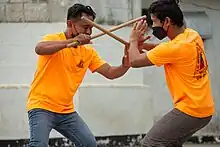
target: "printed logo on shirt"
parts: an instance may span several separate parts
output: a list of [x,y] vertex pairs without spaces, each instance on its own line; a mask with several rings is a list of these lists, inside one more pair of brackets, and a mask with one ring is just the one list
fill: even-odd
[[196,45],[197,47],[197,57],[196,61],[197,59],[196,63],[197,61],[196,65],[196,69],[194,73],[194,77],[198,80],[206,76],[208,72],[208,66],[206,57],[204,51],[201,46],[197,43]]

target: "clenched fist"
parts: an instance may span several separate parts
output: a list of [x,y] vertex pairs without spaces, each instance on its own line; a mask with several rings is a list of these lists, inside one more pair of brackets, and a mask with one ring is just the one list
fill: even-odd
[[86,34],[80,34],[73,39],[76,40],[79,42],[79,45],[89,44],[91,39],[91,36]]

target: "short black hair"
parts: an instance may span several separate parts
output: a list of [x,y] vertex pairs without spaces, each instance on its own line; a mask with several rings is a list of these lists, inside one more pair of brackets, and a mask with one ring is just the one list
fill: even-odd
[[89,6],[86,6],[82,4],[77,3],[75,4],[71,7],[68,9],[67,20],[69,20],[75,18],[75,19],[77,18],[81,18],[82,14],[82,13],[86,13],[88,15],[93,17],[94,20],[96,16],[96,14],[93,9]]
[[161,22],[165,21],[165,18],[168,17],[170,18],[173,24],[179,26],[177,27],[182,27],[184,24],[183,18],[183,14],[178,4],[179,4],[179,0],[157,0],[150,5],[149,9],[149,13],[155,15]]

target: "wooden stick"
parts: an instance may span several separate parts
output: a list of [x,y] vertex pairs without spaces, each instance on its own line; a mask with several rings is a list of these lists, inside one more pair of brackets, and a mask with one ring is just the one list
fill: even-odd
[[115,35],[102,27],[89,19],[83,16],[82,19],[86,21],[92,25],[106,34],[120,42],[125,45],[129,44],[128,43],[128,42]]
[[[111,28],[107,31],[111,32],[115,31],[129,25],[135,23],[135,22],[143,19],[147,19],[146,18],[145,14],[144,16],[139,17],[132,20],[126,22],[114,27]],[[102,33],[97,34],[91,37],[93,39],[97,38],[106,34],[102,32]]]
[[[110,32],[112,32],[124,27],[134,23],[139,20],[145,19],[147,17],[145,15],[137,18],[124,23],[117,26],[113,27],[108,30],[103,29],[105,30],[105,32],[100,33],[91,37],[91,39],[94,39],[104,35],[108,33],[104,33],[107,31]],[[72,46],[76,46],[79,44],[75,42],[73,43],[68,44],[67,48],[68,47]],[[92,25],[95,23],[89,20],[90,22],[88,23],[92,22]],[[113,35],[117,37],[117,36],[113,34]],[[99,27],[100,29],[100,26]]]

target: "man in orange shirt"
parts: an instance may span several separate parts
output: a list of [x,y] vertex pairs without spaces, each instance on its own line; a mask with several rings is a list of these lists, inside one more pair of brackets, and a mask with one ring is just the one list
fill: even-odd
[[210,83],[207,60],[205,54],[203,40],[197,32],[189,28],[184,28],[183,18],[183,14],[178,5],[178,1],[174,0],[159,0],[152,3],[149,9],[151,15],[153,34],[159,39],[164,39],[165,37],[169,37],[170,41],[162,43],[154,47],[154,48],[150,45],[147,53],[140,53],[139,48],[139,40],[145,38],[144,35],[147,29],[146,21],[142,21],[135,24],[130,36],[130,46],[128,50],[129,54],[129,59],[132,67],[136,68],[155,65],[159,67],[163,65],[165,70],[165,74],[168,87],[172,96],[173,102],[175,108],[169,112],[158,121],[155,124],[149,131],[144,138],[142,144],[143,147],[181,147],[186,140],[196,132],[208,124],[210,121],[214,112],[214,105]]
[[[93,48],[85,44],[91,43],[90,42],[92,31],[92,26],[80,19],[83,15],[84,16],[93,21],[95,18],[95,13],[90,6],[85,6],[81,4],[76,4],[69,8],[67,18],[67,29],[65,32],[61,32],[44,36],[43,40],[38,43],[35,50],[39,57],[37,68],[33,81],[31,85],[27,103],[30,131],[30,141],[29,145],[32,147],[47,147],[49,138],[50,131],[54,129],[73,142],[76,147],[96,147],[96,141],[94,136],[91,132],[88,127],[82,119],[77,113],[74,108],[73,97],[81,83],[88,68],[89,68],[91,72],[96,72],[109,79],[114,79],[123,76],[129,69],[126,58],[121,66],[115,67],[111,66],[103,60]],[[71,47],[67,48],[67,45],[73,42],[77,42],[81,44],[76,47]]]

